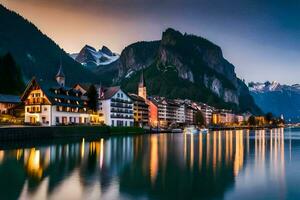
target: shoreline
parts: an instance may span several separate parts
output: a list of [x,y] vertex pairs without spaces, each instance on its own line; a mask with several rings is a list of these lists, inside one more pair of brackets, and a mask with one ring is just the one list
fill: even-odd
[[18,127],[4,127],[0,128],[0,141],[13,141],[36,140],[43,140],[69,138],[96,137],[102,137],[118,135],[136,135],[145,133],[145,130],[141,128],[131,127],[120,127],[98,126],[63,126],[47,127],[22,126]]

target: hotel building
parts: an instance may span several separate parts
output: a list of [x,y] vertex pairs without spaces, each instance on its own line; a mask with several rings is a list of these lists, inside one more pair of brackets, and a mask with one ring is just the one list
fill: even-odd
[[[109,126],[134,126],[133,109],[133,103],[131,99],[128,94],[123,91],[119,86],[111,87],[103,87],[100,85],[95,85],[98,92],[99,98],[98,96],[99,103],[98,110],[98,114],[101,119],[101,122]],[[76,84],[74,87],[75,89],[80,91],[84,94],[86,94],[90,85],[91,84]]]
[[39,81],[34,78],[30,81],[21,97],[21,101],[25,103],[25,123],[35,124],[39,123],[43,126],[51,126],[65,124],[89,124],[89,115],[85,106],[85,101],[81,98],[83,94],[79,91],[69,87],[65,87],[65,76],[63,72],[61,65],[59,71],[56,76],[56,82],[51,82]]
[[144,98],[141,97],[135,94],[129,94],[129,95],[133,102],[133,107],[134,119],[134,123],[140,127],[148,126],[149,124],[149,107]]

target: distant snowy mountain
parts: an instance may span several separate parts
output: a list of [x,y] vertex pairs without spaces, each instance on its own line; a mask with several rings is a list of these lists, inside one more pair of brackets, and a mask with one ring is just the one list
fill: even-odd
[[272,112],[279,117],[282,113],[287,121],[291,120],[295,122],[300,122],[300,84],[289,85],[281,84],[275,81],[271,82],[268,81],[264,83],[256,83],[252,82],[248,84],[251,95],[253,96],[256,103],[264,112]]
[[88,45],[85,45],[81,50],[79,53],[76,53],[70,54],[70,58],[71,57],[76,61],[85,66],[88,68],[94,68],[98,66],[103,66],[108,65],[114,62],[119,59],[120,56],[117,54],[112,52],[108,47],[104,46],[100,49],[97,51],[95,48]]
[[248,84],[250,92],[261,93],[270,92],[279,91],[283,92],[284,91],[288,91],[299,92],[300,94],[300,84],[288,85],[281,84],[275,81],[271,82],[267,81],[265,83],[261,83],[257,82],[258,83],[251,82]]

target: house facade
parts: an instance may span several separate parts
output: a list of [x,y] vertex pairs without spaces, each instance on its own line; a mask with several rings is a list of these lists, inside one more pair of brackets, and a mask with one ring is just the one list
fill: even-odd
[[8,114],[9,110],[13,108],[21,103],[20,97],[18,96],[2,94],[0,94],[0,114]]
[[141,97],[135,94],[129,94],[131,99],[132,99],[133,103],[134,123],[140,127],[148,126],[149,124],[149,107],[144,98]]
[[30,81],[25,90],[21,98],[21,101],[24,102],[25,108],[25,117],[24,122],[30,124],[39,124],[43,126],[68,125],[67,124],[89,124],[89,115],[85,106],[85,102],[81,99],[82,93],[79,91],[65,86],[65,77],[63,73],[61,66],[60,69],[56,77],[56,81],[54,82],[39,81],[34,78]]
[[[97,115],[100,119],[100,123],[103,123],[109,126],[122,126],[126,127],[130,126],[134,126],[133,107],[133,102],[128,94],[123,91],[119,86],[111,87],[104,87],[100,85],[94,85],[98,93],[98,108]],[[73,87],[77,90],[82,92],[86,96],[87,91],[91,84],[77,84]],[[96,115],[93,116],[96,117]]]
[[114,87],[102,88],[100,93],[101,99],[100,97],[99,113],[102,113],[104,117],[104,122],[106,125],[113,126],[123,126],[125,127],[134,126],[133,109],[133,103],[130,97],[118,86]]

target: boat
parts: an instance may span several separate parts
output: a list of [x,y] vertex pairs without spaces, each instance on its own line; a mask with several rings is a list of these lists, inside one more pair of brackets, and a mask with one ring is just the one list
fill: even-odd
[[170,131],[173,133],[182,133],[182,129],[178,128],[175,128]]
[[208,129],[207,128],[204,128],[200,129],[200,132],[204,134],[207,134],[208,133]]
[[200,133],[200,131],[197,127],[193,126],[191,126],[184,128],[184,129],[183,133],[186,134],[196,134]]

